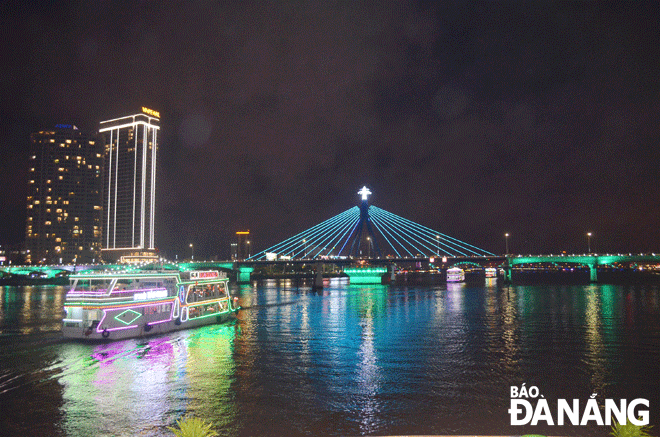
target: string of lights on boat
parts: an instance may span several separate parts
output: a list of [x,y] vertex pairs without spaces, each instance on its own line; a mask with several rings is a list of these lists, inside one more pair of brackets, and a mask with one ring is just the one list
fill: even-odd
[[356,206],[289,238],[250,257],[249,260],[289,259],[329,259],[350,257],[352,248],[357,244],[361,249],[361,257],[376,257],[379,251],[382,256],[395,256],[399,258],[407,258],[439,256],[495,256],[492,253],[369,204],[367,218],[375,231],[364,239],[359,231],[361,216],[360,208]]

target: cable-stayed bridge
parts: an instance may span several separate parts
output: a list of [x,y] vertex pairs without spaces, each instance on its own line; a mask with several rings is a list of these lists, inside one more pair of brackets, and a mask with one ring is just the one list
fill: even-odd
[[495,254],[372,205],[368,205],[368,196],[372,193],[364,186],[358,193],[362,196],[362,203],[306,230],[252,256],[248,260],[304,259],[381,258],[391,257],[404,258],[431,257],[435,256],[464,257],[487,257]]
[[596,282],[598,268],[617,264],[642,262],[660,263],[660,254],[618,254],[546,255],[496,255],[480,248],[369,204],[368,197],[371,193],[365,186],[358,193],[362,196],[361,204],[320,223],[244,260],[159,263],[149,266],[96,264],[92,265],[56,265],[0,266],[0,283],[7,279],[16,278],[27,281],[37,279],[50,280],[67,278],[70,273],[104,271],[128,271],[132,269],[173,269],[178,270],[221,269],[235,274],[238,282],[249,282],[251,274],[256,267],[268,265],[315,264],[316,276],[315,283],[322,283],[323,264],[331,264],[342,267],[342,271],[350,277],[352,282],[379,281],[386,272],[393,276],[396,264],[414,264],[417,269],[431,264],[436,271],[445,271],[448,267],[466,265],[476,266],[497,265],[503,269],[505,281],[512,282],[512,269],[529,264],[575,264],[589,267],[591,281]]

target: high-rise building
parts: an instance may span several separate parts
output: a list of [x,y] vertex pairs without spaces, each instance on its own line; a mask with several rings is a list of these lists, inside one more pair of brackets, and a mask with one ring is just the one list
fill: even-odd
[[251,250],[250,231],[240,231],[236,233],[236,245],[232,244],[232,258],[236,260],[245,260],[251,256]]
[[160,113],[143,107],[141,113],[100,122],[100,133],[104,136],[105,154],[103,238],[103,257],[105,261],[128,261],[153,260],[156,256],[154,234],[156,173],[156,161],[160,124]]
[[55,129],[44,130],[31,135],[28,182],[26,237],[26,262],[34,264],[41,263],[51,263],[94,262],[100,260],[101,236],[103,146],[97,137],[82,132],[74,125],[56,125]]

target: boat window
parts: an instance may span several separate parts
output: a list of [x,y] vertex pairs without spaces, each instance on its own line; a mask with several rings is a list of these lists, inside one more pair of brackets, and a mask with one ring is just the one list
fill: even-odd
[[133,288],[132,285],[133,281],[129,279],[119,279],[116,284],[115,286],[115,290],[124,290]]
[[199,305],[189,308],[189,319],[193,319],[199,317],[211,315],[220,312],[221,308],[217,301],[210,304]]
[[66,318],[69,319],[78,321],[82,321],[83,317],[83,309],[79,307],[71,307],[67,309],[67,313]]

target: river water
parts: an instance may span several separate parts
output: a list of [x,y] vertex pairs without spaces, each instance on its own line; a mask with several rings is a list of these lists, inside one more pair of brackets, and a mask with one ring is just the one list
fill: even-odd
[[591,420],[585,425],[550,426],[547,419],[535,425],[511,426],[511,386],[538,387],[557,421],[556,405],[559,399],[579,400],[581,418],[591,395],[602,406],[606,400],[648,399],[653,435],[660,431],[660,293],[657,285],[544,285],[505,286],[494,281],[485,283],[396,286],[352,286],[340,279],[330,281],[321,292],[292,281],[265,281],[231,288],[244,308],[234,324],[209,326],[155,337],[98,344],[62,340],[60,329],[65,286],[0,287],[0,436],[149,436],[174,435],[166,428],[187,413],[206,419],[221,436],[375,435],[519,435],[529,433],[570,436],[607,436],[611,428]]

